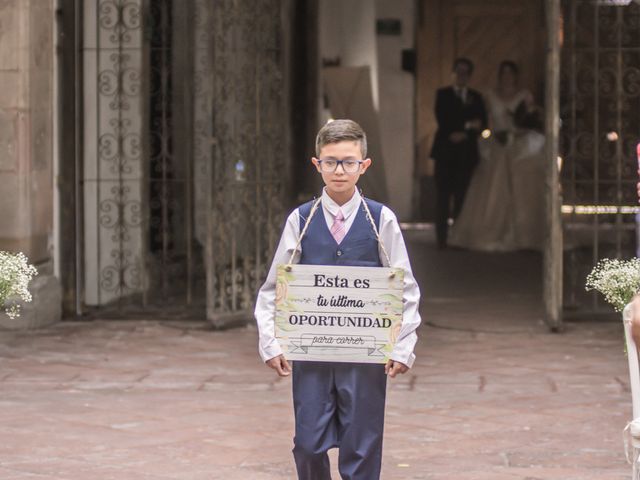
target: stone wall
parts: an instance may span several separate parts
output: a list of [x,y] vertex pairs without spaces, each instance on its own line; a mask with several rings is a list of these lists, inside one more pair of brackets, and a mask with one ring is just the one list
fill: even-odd
[[0,315],[0,327],[19,328],[32,327],[57,321],[60,316],[60,289],[57,281],[52,275],[53,189],[53,126],[54,4],[53,0],[0,0],[0,199],[0,250],[23,251],[37,267],[40,273],[38,281],[33,283],[34,303],[24,310],[20,321],[10,323],[5,316]]

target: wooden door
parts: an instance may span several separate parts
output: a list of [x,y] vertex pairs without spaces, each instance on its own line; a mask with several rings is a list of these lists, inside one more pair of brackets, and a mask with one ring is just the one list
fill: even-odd
[[443,11],[443,63],[441,67],[441,78],[444,83],[448,83],[452,60],[461,56],[469,58],[475,63],[476,67],[472,81],[473,86],[482,92],[495,87],[498,67],[502,60],[513,60],[521,69],[521,84],[539,95],[542,91],[542,83],[544,72],[543,46],[544,42],[544,28],[542,14],[542,5],[537,1],[523,0],[519,1],[505,0],[487,3],[474,0],[459,0],[452,2],[446,2]]

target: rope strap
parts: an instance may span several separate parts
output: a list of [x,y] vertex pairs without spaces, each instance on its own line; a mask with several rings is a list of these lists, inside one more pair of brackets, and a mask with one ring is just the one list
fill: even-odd
[[313,205],[302,231],[299,236],[296,246],[294,249],[288,262],[286,268],[287,271],[291,271],[291,266],[293,262],[295,255],[299,250],[300,245],[305,234],[310,224],[310,222],[318,207],[321,202],[321,197],[315,201]]
[[362,203],[368,219],[371,225],[376,236],[376,238],[380,246],[387,261],[387,266],[390,267],[391,263],[390,258],[386,249],[384,243],[380,237],[378,230],[370,211],[364,197],[362,197]]
[[[321,202],[322,196],[315,201],[305,222],[303,229],[300,234],[295,247],[285,268],[287,271],[291,271],[291,266],[296,255],[300,250],[300,246],[303,238],[306,233],[311,221]],[[362,204],[364,208],[367,219],[371,225],[375,234],[377,242],[379,244],[387,262],[387,266],[391,265],[390,258],[383,242],[379,234],[378,229],[372,216],[369,208],[364,197],[362,197]],[[391,279],[395,276],[392,272]]]

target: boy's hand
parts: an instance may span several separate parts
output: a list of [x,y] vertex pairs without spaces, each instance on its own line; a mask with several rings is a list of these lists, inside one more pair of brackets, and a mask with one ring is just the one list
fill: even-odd
[[400,362],[392,360],[389,360],[385,366],[385,374],[393,378],[398,374],[403,374],[410,370],[408,366]]
[[285,377],[290,375],[292,371],[290,365],[283,355],[279,355],[279,356],[272,358],[265,362],[267,366],[277,371],[278,375],[282,377]]

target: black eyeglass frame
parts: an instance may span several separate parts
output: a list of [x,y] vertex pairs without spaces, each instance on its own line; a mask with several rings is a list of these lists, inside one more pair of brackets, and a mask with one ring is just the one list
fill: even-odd
[[[341,160],[333,159],[317,159],[321,170],[323,170],[322,163],[327,161],[331,161],[336,162],[335,168],[333,170],[329,171],[324,170],[326,174],[327,173],[332,173],[336,171],[339,165],[341,165],[345,173],[352,174],[356,173],[360,168],[364,161],[352,159],[345,159]],[[346,162],[354,162],[358,164],[358,168],[352,172],[347,171],[344,164]]]

